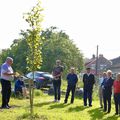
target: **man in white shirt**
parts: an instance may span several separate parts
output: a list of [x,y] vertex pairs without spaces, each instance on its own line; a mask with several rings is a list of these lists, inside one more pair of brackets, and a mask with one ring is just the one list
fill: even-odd
[[14,75],[16,74],[12,72],[14,71],[13,70],[11,66],[13,62],[13,59],[11,57],[7,57],[6,61],[4,61],[6,62],[2,64],[1,69],[1,78],[2,92],[2,103],[1,108],[8,109],[10,108],[9,104],[8,104],[10,99],[11,91],[11,80],[12,80]]

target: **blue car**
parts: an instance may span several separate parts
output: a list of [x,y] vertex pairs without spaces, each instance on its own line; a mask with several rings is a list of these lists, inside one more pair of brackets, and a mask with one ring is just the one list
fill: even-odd
[[[48,87],[49,87],[49,88],[53,86],[52,83],[53,77],[50,73],[46,72],[36,71],[34,73],[34,84],[37,89]],[[28,78],[33,79],[33,72],[29,72],[26,76]]]

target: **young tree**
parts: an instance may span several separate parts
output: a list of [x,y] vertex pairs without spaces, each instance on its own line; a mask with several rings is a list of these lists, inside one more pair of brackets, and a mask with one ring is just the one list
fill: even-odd
[[30,110],[32,116],[33,114],[33,107],[34,91],[34,87],[33,83],[34,77],[34,71],[39,68],[40,68],[42,64],[41,49],[41,42],[40,33],[42,29],[41,24],[41,23],[43,20],[43,15],[41,13],[43,10],[42,6],[41,8],[41,4],[40,0],[38,0],[38,1],[37,5],[33,7],[31,11],[25,14],[24,13],[24,18],[28,23],[30,27],[27,31],[28,31],[29,34],[27,38],[28,50],[27,59],[26,57],[27,63],[27,68],[28,70],[33,72],[33,80],[30,80],[29,83],[30,100]]

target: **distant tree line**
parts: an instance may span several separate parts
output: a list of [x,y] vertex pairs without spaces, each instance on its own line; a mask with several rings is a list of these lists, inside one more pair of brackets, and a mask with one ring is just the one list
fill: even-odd
[[[73,66],[80,72],[83,68],[83,55],[66,33],[61,30],[62,31],[57,31],[59,30],[55,27],[51,27],[44,30],[40,33],[40,34],[42,41],[41,49],[40,47],[42,54],[42,65],[40,69],[37,69],[43,71],[51,72],[55,63],[56,59],[60,59],[62,62],[63,67],[64,65],[64,73],[66,73],[68,72],[70,67]],[[29,31],[21,31],[20,36],[20,38],[14,40],[12,44],[9,49],[3,50],[0,56],[1,57],[0,62],[1,65],[5,60],[7,56],[9,56],[13,57],[14,61],[13,67],[15,71],[25,74],[29,71],[25,68],[27,68],[26,57],[28,53],[28,48],[27,43],[26,41],[29,35]]]

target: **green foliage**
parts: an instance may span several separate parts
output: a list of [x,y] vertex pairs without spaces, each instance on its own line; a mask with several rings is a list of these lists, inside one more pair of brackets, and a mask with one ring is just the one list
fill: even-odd
[[27,63],[27,67],[29,71],[34,71],[39,68],[40,68],[41,64],[42,64],[41,49],[40,50],[41,46],[41,40],[40,35],[39,35],[42,29],[41,26],[41,22],[43,21],[43,17],[41,13],[43,10],[41,6],[41,2],[39,0],[37,4],[35,7],[33,7],[31,11],[25,14],[24,13],[24,18],[28,23],[30,27],[30,29],[26,31],[28,31],[28,36],[26,40],[27,40],[28,50],[27,59],[26,57]]
[[40,90],[35,90],[34,92],[35,96],[43,96],[43,92]]
[[[42,31],[40,35],[42,40],[41,46],[39,49],[41,50],[42,54],[43,61],[42,64],[41,69],[37,68],[37,70],[46,71],[51,72],[55,63],[56,59],[61,59],[63,65],[65,70],[64,69],[64,74],[65,76],[68,72],[70,67],[73,66],[77,69],[77,72],[79,72],[82,70],[83,66],[83,56],[79,49],[76,46],[73,42],[73,41],[69,39],[69,37],[66,33],[62,31],[58,31],[56,27],[51,27],[47,29],[43,31]],[[23,32],[25,31],[21,31],[20,36],[21,34],[21,38],[14,42],[13,43],[11,46],[11,48],[7,50],[8,51],[2,53],[2,61],[6,59],[7,56],[9,56],[13,57],[14,61],[13,68],[14,66],[15,70],[19,72],[20,71],[24,73],[26,73],[29,71],[25,68],[27,67],[26,58],[27,55],[31,53],[28,53],[29,50],[28,49],[27,41],[25,40],[28,40],[30,33],[29,35],[29,31]],[[32,60],[32,55],[31,58],[30,60]],[[37,61],[40,62],[40,60]]]
[[[13,42],[13,43],[9,49],[3,50],[2,54],[1,55],[1,65],[4,61],[5,63],[6,57],[8,57],[9,56],[13,58],[14,60],[14,64],[13,65],[14,71],[16,71],[22,74],[25,73],[26,73],[27,69],[26,71],[26,63],[25,59],[26,59],[27,52],[26,52],[28,48],[27,49],[27,44],[25,40],[23,39],[25,38],[20,38],[22,39],[15,39]],[[21,32],[22,34],[22,31]]]
[[43,65],[41,69],[45,71],[47,71],[51,72],[55,63],[56,59],[60,59],[61,60],[63,65],[65,69],[64,73],[66,74],[69,70],[71,66],[74,66],[77,70],[78,71],[80,72],[82,70],[83,66],[83,56],[79,49],[76,46],[73,42],[73,41],[69,39],[69,37],[65,32],[61,31],[57,31],[56,27],[49,27],[51,28],[44,30],[46,31],[42,31],[41,37],[44,38],[43,41],[42,53],[43,59]]

